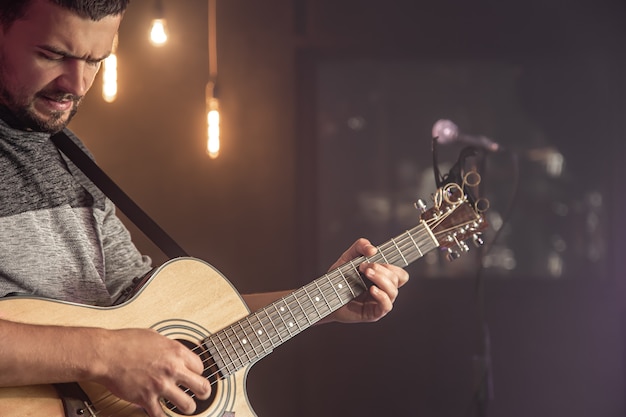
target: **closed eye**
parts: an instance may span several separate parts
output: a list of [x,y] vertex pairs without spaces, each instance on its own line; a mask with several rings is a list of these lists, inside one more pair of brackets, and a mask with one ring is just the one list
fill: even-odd
[[39,55],[44,59],[53,62],[58,62],[66,60],[82,60],[90,66],[95,67],[99,67],[102,62],[106,57],[98,58],[92,58],[79,56],[75,56],[65,52],[59,51],[49,47],[42,47],[39,51]]
[[61,61],[66,58],[65,57],[64,55],[50,52],[48,51],[42,51],[38,54],[43,58],[50,61]]

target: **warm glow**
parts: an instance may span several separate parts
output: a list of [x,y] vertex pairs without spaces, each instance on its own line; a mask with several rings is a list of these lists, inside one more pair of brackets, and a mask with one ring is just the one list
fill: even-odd
[[103,73],[102,77],[103,81],[102,94],[105,101],[111,103],[116,99],[118,90],[117,77],[117,56],[113,53],[104,60],[103,65]]
[[207,114],[207,131],[208,135],[207,150],[209,155],[213,160],[219,156],[220,146],[220,117],[217,99],[213,98],[210,101],[209,108]]
[[166,23],[165,19],[155,19],[152,21],[152,25],[150,33],[150,40],[153,45],[157,46],[161,46],[167,42],[168,37],[166,27]]

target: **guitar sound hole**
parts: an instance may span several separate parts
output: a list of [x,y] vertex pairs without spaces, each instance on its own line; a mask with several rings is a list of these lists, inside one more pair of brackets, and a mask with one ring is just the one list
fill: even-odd
[[[210,396],[205,401],[194,396],[194,400],[196,403],[196,410],[193,415],[199,414],[207,410],[213,403],[217,395],[218,386],[217,382],[220,377],[220,374],[218,368],[209,352],[204,349],[200,349],[197,345],[192,342],[185,340],[177,340],[191,350],[198,349],[201,351],[200,357],[205,365],[205,369],[203,376],[209,380],[212,388]],[[167,400],[164,405],[171,411],[175,411],[176,407]],[[181,389],[188,390],[188,387],[181,386]]]

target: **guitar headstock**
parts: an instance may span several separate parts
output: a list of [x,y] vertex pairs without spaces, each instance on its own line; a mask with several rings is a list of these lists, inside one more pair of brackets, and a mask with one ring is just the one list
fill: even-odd
[[[422,221],[427,225],[437,240],[440,248],[448,250],[448,259],[453,260],[460,256],[459,251],[464,252],[470,251],[466,242],[469,238],[477,247],[483,244],[481,233],[488,225],[484,217],[484,212],[488,207],[486,200],[473,201],[464,191],[462,187],[455,183],[450,183],[437,190],[433,197],[434,201],[434,206],[428,210],[424,210],[421,216]],[[422,203],[420,207],[426,207]]]

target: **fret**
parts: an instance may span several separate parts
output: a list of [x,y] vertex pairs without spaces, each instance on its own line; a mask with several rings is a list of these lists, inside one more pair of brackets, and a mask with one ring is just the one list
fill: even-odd
[[230,326],[231,333],[236,340],[235,349],[238,354],[239,359],[242,363],[250,361],[249,344],[246,335],[241,333],[240,329],[239,322],[237,322]]
[[234,363],[235,363],[231,354],[231,349],[229,349],[230,344],[227,346],[221,336],[223,332],[220,332],[215,335],[224,349],[223,350],[226,354],[228,358],[227,360],[224,360],[224,364],[228,372],[226,373],[230,374],[234,372],[237,368],[235,368]]
[[[260,321],[258,317],[255,313],[254,315],[246,317],[246,320],[255,335],[256,340],[258,341],[260,345],[263,350],[264,355],[270,353],[273,349],[269,334],[266,329],[261,320]],[[269,342],[271,346],[269,350],[265,347],[266,342]],[[253,319],[260,327],[260,328],[253,324]]]
[[396,239],[391,239],[391,241],[396,249],[397,252],[400,256],[405,266],[409,264],[397,243],[395,240]]
[[[301,289],[293,293],[295,294],[294,298],[298,306],[299,311],[302,312],[302,316],[303,316],[307,323],[305,328],[311,326],[313,323],[310,318],[306,308],[303,306],[303,302],[307,302],[306,301],[302,295],[298,295],[296,294],[304,292],[306,296],[306,291],[303,291],[303,289]],[[296,322],[301,322],[301,320],[297,318]]]
[[355,298],[363,292],[366,287],[360,275],[352,275],[354,276],[349,276],[347,280],[346,281],[352,295],[352,298]]
[[346,303],[361,294],[363,289],[366,288],[366,285],[362,278],[357,266],[354,265],[352,261],[350,262],[351,268],[350,273],[347,277],[352,278],[354,283],[359,284],[354,286],[350,285],[350,281],[342,274],[344,280],[350,291],[351,296],[346,302]]
[[289,300],[294,298],[294,294],[290,294],[282,299],[283,304],[280,310],[282,315],[286,322],[290,331],[290,336],[295,336],[299,331],[298,321],[292,311],[290,306],[291,302]]
[[[307,296],[309,300],[310,304],[317,315],[315,322],[316,322],[323,317],[316,305],[320,300],[319,296],[314,297],[317,298],[314,300],[307,289],[307,287],[304,287],[303,290],[304,292]],[[310,325],[314,323],[309,320]]]
[[[352,290],[348,284],[348,282],[340,267],[338,270],[338,271],[340,274],[342,279],[345,283],[348,288],[352,293]],[[343,285],[342,283],[338,283],[338,286],[341,291],[343,289],[342,285]],[[353,293],[351,298],[354,298],[354,293]],[[343,303],[342,304],[343,306]]]
[[413,244],[419,253],[420,257],[424,256],[419,246],[415,240],[414,239],[411,232],[407,232],[408,235],[413,243]]
[[291,329],[287,322],[285,320],[282,314],[285,310],[285,306],[281,306],[280,309],[276,303],[272,304],[274,308],[283,325],[284,328],[288,334],[288,338],[292,337]]
[[232,326],[229,326],[220,333],[224,335],[228,341],[232,351],[234,358],[232,356],[231,358],[234,369],[237,370],[243,366],[243,362],[241,358],[242,357],[241,353],[241,347],[238,348],[238,345],[234,343],[229,331],[236,337],[233,330]]
[[[265,313],[265,314],[271,325],[274,331],[273,333],[277,336],[278,336],[279,342],[277,343],[272,342],[272,346],[276,347],[284,342],[283,338],[281,337],[279,329],[277,327],[268,312],[268,308],[272,306],[268,306],[261,311]],[[269,339],[271,340],[273,337]]]
[[327,299],[324,294],[324,293],[319,284],[319,280],[315,280],[313,283],[316,287],[317,288],[320,295],[324,302],[328,310],[328,313],[323,315],[324,318],[326,315],[331,313],[332,311],[331,307]]
[[[241,331],[242,335],[239,339],[249,359],[249,361],[253,361],[259,356],[254,343],[256,338],[251,338],[251,336],[254,337],[254,332],[246,331],[241,320],[236,323]],[[253,356],[249,355],[253,352]]]
[[227,375],[230,373],[227,368],[226,363],[223,356],[222,357],[221,351],[214,343],[213,336],[209,336],[204,342],[206,349],[209,353],[213,359],[218,368],[219,372],[223,375]]
[[331,309],[331,311],[336,311],[337,307],[342,305],[341,302],[341,297],[335,286],[334,282],[331,280],[328,274],[325,275],[326,279],[327,278],[329,285],[330,288],[335,295],[339,303],[337,305],[331,304],[330,303]]
[[330,282],[332,290],[335,292],[337,299],[339,302],[340,303],[336,305],[338,306],[333,306],[332,309],[333,311],[337,309],[339,305],[340,306],[344,304],[341,303],[341,296],[339,292],[338,292],[334,282],[332,281]]
[[400,241],[402,242],[401,249],[400,249],[403,256],[406,255],[405,258],[409,264],[416,259],[420,258],[420,253],[415,253],[415,246],[416,242],[413,239],[410,232],[406,231],[401,237]]
[[294,303],[288,300],[294,300],[297,304],[297,299],[294,292],[293,293],[283,298],[285,302],[285,311],[291,318],[288,323],[291,329],[295,331],[294,335],[300,332],[302,330],[301,326],[300,328],[301,320],[297,317],[305,313],[299,314],[295,314],[292,306]]
[[384,250],[381,248],[383,247],[379,248],[379,252],[378,252],[384,261],[385,263],[390,264],[390,263],[385,256]]

